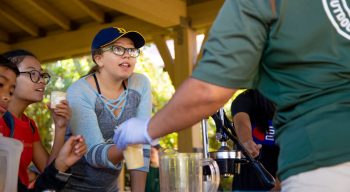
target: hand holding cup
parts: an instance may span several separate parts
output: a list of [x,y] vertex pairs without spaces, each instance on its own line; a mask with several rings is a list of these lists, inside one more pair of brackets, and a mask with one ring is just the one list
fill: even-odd
[[56,108],[56,105],[61,104],[59,103],[63,100],[66,100],[66,93],[61,91],[52,91],[51,94],[51,101],[50,106],[52,109]]

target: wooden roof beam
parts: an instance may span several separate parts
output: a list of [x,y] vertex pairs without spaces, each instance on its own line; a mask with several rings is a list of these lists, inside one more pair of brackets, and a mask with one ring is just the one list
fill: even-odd
[[1,30],[0,31],[0,41],[5,42],[9,42],[9,40],[10,38],[8,33]]
[[95,20],[99,23],[104,23],[106,19],[105,16],[104,12],[101,10],[99,8],[89,1],[83,0],[72,0],[81,8],[89,15]]
[[204,47],[205,44],[208,38],[209,32],[209,28],[205,28],[207,29],[204,31],[204,38],[201,44],[199,53],[198,54],[196,58],[196,64],[198,64],[198,63],[201,59],[203,55]]
[[186,17],[186,2],[182,0],[142,0],[142,3],[138,0],[91,0],[96,3],[134,17],[161,27],[168,27],[175,26],[180,24],[180,17]]
[[[10,45],[9,45],[5,43],[0,42],[0,50],[5,50],[6,50],[6,51],[10,49]],[[4,52],[5,51],[3,51],[3,52]]]
[[71,21],[64,15],[58,11],[57,10],[57,9],[48,4],[46,1],[42,0],[27,0],[28,4],[29,3],[40,11],[65,30],[70,30],[72,26],[71,23]]
[[40,33],[39,27],[34,24],[28,20],[22,15],[11,7],[5,4],[5,2],[1,2],[0,11],[1,14],[12,22],[19,27],[30,34],[31,35],[37,37],[41,34]]
[[[167,33],[168,31],[156,26],[146,22],[127,16],[117,18],[117,20],[107,24],[96,25],[83,28],[73,31],[63,32],[59,34],[51,35],[43,37],[11,44],[11,49],[19,49],[17,48],[28,50],[34,53],[42,62],[55,60],[65,58],[69,58],[80,55],[89,54],[91,50],[91,43],[94,36],[97,32],[103,28],[113,26],[123,26],[131,30],[136,30],[143,34],[144,38],[148,41],[152,39],[153,36]],[[4,47],[0,47],[0,52],[5,52],[9,50]]]
[[159,52],[164,63],[164,67],[165,71],[167,71],[169,75],[171,80],[174,81],[174,60],[171,55],[170,51],[166,43],[166,40],[163,35],[156,35],[158,36],[153,36],[153,40]]

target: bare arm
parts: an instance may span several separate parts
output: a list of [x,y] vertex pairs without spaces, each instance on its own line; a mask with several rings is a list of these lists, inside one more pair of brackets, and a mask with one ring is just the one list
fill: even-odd
[[124,159],[123,155],[122,150],[116,149],[118,148],[114,145],[115,146],[110,147],[108,151],[108,157],[109,161],[110,161],[114,164],[116,164],[123,160]]
[[64,144],[64,143],[66,128],[71,117],[71,110],[66,100],[62,100],[60,104],[56,105],[56,109],[50,109],[55,125],[55,133],[54,140],[52,148],[49,159],[47,163],[50,164],[56,157],[60,150]]
[[49,156],[48,152],[46,150],[42,144],[41,141],[37,141],[33,143],[33,162],[40,172],[43,172],[48,162]]
[[51,152],[51,154],[48,153],[40,141],[34,142],[33,145],[33,161],[37,168],[42,172],[44,171],[45,167],[51,163],[56,157],[64,143],[64,137],[66,129],[66,127],[71,115],[71,111],[68,105],[67,101],[62,101],[58,106],[57,104],[56,109],[50,109],[55,123],[55,135],[53,145]]
[[243,112],[240,112],[235,115],[234,114],[233,120],[236,133],[242,143],[247,142],[245,141],[253,140],[252,134],[251,132],[252,128],[251,127],[251,123],[250,118],[248,114]]
[[130,170],[131,182],[131,191],[134,192],[144,192],[145,190],[146,180],[147,176],[147,172],[135,170]]
[[260,149],[262,146],[260,144],[258,145],[253,141],[252,132],[251,122],[250,118],[248,114],[243,112],[240,112],[235,115],[234,115],[233,119],[234,125],[237,135],[239,139],[242,144],[253,157],[257,157],[259,155]]
[[173,132],[179,131],[192,125],[199,121],[203,118],[208,116],[212,114],[219,108],[225,104],[230,98],[236,90],[222,87],[201,81],[193,78],[188,78],[176,92],[173,97],[165,107],[161,110],[151,119],[149,123],[148,132],[151,138],[157,138]]

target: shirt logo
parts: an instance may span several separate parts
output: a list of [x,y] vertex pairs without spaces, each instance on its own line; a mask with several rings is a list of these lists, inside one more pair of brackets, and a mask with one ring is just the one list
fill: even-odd
[[274,145],[275,143],[275,135],[276,131],[272,124],[272,122],[270,119],[268,122],[268,127],[266,128],[261,127],[253,125],[252,126],[252,134],[254,142],[255,142],[258,144],[270,145]]
[[323,4],[323,6],[328,17],[334,27],[339,34],[349,40],[350,40],[350,18],[349,16],[350,10],[345,0],[322,0]]

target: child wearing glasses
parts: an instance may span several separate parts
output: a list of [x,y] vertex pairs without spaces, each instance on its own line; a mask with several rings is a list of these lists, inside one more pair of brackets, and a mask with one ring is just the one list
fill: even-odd
[[[74,137],[70,137],[60,150],[55,160],[45,168],[45,171],[41,173],[37,179],[33,188],[28,190],[26,186],[19,180],[18,187],[18,192],[41,191],[48,189],[59,189],[63,187],[70,175],[70,174],[66,172],[69,168],[72,165],[84,155],[87,150],[87,147],[82,136],[76,136]],[[16,85],[16,78],[20,73],[16,65],[1,55],[0,56],[0,119],[2,120],[3,116],[7,110],[9,102],[11,101]],[[0,131],[6,127],[0,126]]]
[[[119,150],[113,142],[114,129],[124,121],[133,117],[146,118],[150,117],[152,108],[150,83],[147,77],[141,74],[134,73],[134,69],[140,52],[139,48],[145,45],[145,41],[141,34],[135,31],[127,31],[123,28],[111,27],[103,29],[96,34],[92,42],[91,50],[93,60],[96,64],[91,70],[89,74],[72,84],[67,91],[67,98],[72,109],[72,117],[68,131],[75,135],[80,134],[85,137],[89,149],[87,153],[76,165],[72,167],[72,173],[80,176],[71,178],[63,191],[118,191],[117,183],[117,179],[121,170],[123,157],[122,150]],[[149,167],[150,146],[146,145],[143,150],[144,158],[144,166],[130,171],[131,179],[131,187],[133,192],[141,191],[144,192],[147,174]]]
[[55,126],[55,136],[51,154],[46,151],[40,140],[38,129],[34,121],[24,113],[24,112],[28,106],[34,103],[41,102],[43,99],[45,88],[50,79],[50,75],[42,71],[41,65],[37,58],[30,52],[23,50],[14,50],[4,54],[5,57],[11,61],[18,67],[19,73],[16,79],[16,86],[12,91],[12,96],[11,100],[8,104],[7,112],[3,116],[9,120],[0,119],[0,132],[5,136],[17,139],[23,142],[24,147],[20,158],[19,175],[19,181],[28,187],[29,182],[27,172],[27,167],[32,161],[41,173],[45,168],[57,155],[61,147],[63,146],[65,133],[68,122],[71,116],[71,111],[67,101],[63,101],[54,109],[50,109],[51,111]]

